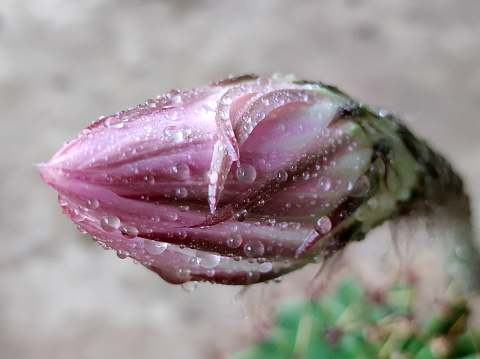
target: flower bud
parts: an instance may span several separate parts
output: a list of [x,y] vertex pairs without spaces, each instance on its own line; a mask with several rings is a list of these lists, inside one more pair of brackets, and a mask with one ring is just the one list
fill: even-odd
[[174,90],[136,107],[98,120],[82,131],[76,139],[66,145],[48,162],[39,166],[43,179],[59,193],[59,201],[64,211],[75,223],[103,246],[117,250],[119,257],[132,257],[171,283],[199,280],[225,284],[246,284],[269,280],[311,263],[330,257],[352,240],[360,240],[372,228],[390,217],[409,199],[418,177],[401,168],[415,166],[415,160],[397,134],[404,129],[393,117],[379,114],[355,102],[336,89],[319,83],[301,82],[290,77],[258,78],[254,76],[241,76],[184,92]]

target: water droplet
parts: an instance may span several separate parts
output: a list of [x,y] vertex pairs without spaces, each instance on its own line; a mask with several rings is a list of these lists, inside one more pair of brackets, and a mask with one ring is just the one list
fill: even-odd
[[238,248],[242,243],[242,238],[240,234],[238,233],[232,233],[227,240],[227,245],[231,248]]
[[242,210],[236,213],[235,214],[235,220],[239,222],[242,222],[246,220],[248,214],[247,210]]
[[281,171],[277,173],[277,181],[280,182],[284,182],[288,180],[288,173],[285,171]]
[[89,209],[95,209],[99,207],[99,201],[96,199],[88,199],[86,202],[86,207]]
[[188,234],[187,235],[187,230],[183,228],[180,228],[177,232],[177,234],[176,232],[178,238],[180,239],[184,239],[186,238]]
[[137,228],[133,226],[122,226],[121,230],[122,236],[128,239],[132,239],[136,237],[137,236],[139,232]]
[[124,125],[124,123],[122,122],[112,124],[111,121],[110,117],[109,119],[108,118],[104,123],[106,128],[110,128],[119,129],[123,127]]
[[310,174],[308,172],[304,172],[302,173],[302,177],[304,180],[308,180],[310,178]]
[[150,254],[157,255],[161,254],[165,251],[167,247],[167,243],[145,239],[144,242],[145,250],[149,252]]
[[120,221],[118,217],[114,216],[106,216],[101,219],[100,224],[103,230],[107,232],[112,232],[116,230],[120,227]]
[[178,127],[174,126],[167,126],[164,130],[163,135],[169,140],[175,142],[181,142],[183,139],[183,132]]
[[79,225],[77,225],[77,229],[78,229],[80,233],[85,234],[88,232]]
[[147,182],[152,185],[155,183],[155,179],[153,175],[151,174],[150,174],[146,176],[145,175],[144,180]]
[[260,267],[259,271],[262,273],[266,273],[272,270],[273,266],[274,265],[270,262],[265,262],[261,264]]
[[239,181],[245,183],[251,183],[255,181],[257,173],[255,167],[251,165],[246,163],[241,163],[237,169],[236,174]]
[[188,281],[191,277],[191,270],[189,269],[179,269],[178,268],[177,273],[178,278],[182,279],[186,279]]
[[181,284],[182,289],[183,289],[188,292],[192,292],[196,290],[198,286],[198,281],[189,281]]
[[86,216],[83,211],[80,210],[75,208],[73,211],[69,211],[69,213],[68,214],[71,219],[75,221],[83,221],[86,217]]
[[377,200],[375,198],[371,198],[367,201],[367,204],[371,209],[375,209],[376,208],[378,203],[377,204]]
[[388,111],[384,109],[383,109],[379,111],[378,114],[381,118],[382,116],[382,118],[387,116],[388,115]]
[[324,192],[329,191],[331,188],[331,182],[330,178],[323,176],[321,177],[320,178],[318,184],[319,189]]
[[330,219],[326,216],[322,216],[322,217],[318,219],[315,228],[316,232],[323,235],[326,234],[331,231],[332,227],[332,224]]
[[176,213],[170,213],[168,217],[169,217],[170,221],[174,221],[173,222],[177,220],[178,218],[178,214]]
[[185,187],[181,187],[176,189],[176,196],[179,198],[186,198],[188,194],[188,192],[186,188]]
[[197,259],[199,264],[204,268],[210,269],[215,267],[220,263],[221,257],[221,256],[216,254],[199,251],[197,251],[196,254]]
[[189,176],[190,174],[190,170],[189,166],[186,163],[180,162],[178,163],[177,163],[172,167],[171,172],[173,174],[174,178],[180,181],[186,180]]
[[173,102],[173,103],[177,103],[181,101],[181,96],[179,91],[174,89],[166,93],[165,97],[169,100]]
[[151,108],[155,108],[156,106],[156,101],[152,99],[148,99],[145,103],[145,105]]
[[244,248],[244,253],[249,257],[260,257],[264,254],[265,248],[264,249],[264,244],[258,240],[254,239],[250,240],[244,245],[243,250]]
[[64,196],[60,195],[58,195],[58,201],[61,207],[65,207],[68,206],[68,202]]
[[370,189],[371,183],[370,185],[370,180],[365,175],[361,175],[351,190],[351,192],[352,196],[357,197],[362,197],[367,195]]
[[124,250],[121,250],[121,249],[117,251],[117,254],[118,258],[122,259],[126,259],[130,254],[128,251]]
[[259,120],[263,120],[265,117],[265,113],[263,111],[259,111],[257,114],[257,117]]
[[210,184],[215,184],[217,182],[218,178],[218,173],[215,171],[207,171],[207,177],[209,181]]
[[189,210],[189,206],[187,205],[181,205],[180,207],[179,205],[179,210],[182,212],[188,212]]

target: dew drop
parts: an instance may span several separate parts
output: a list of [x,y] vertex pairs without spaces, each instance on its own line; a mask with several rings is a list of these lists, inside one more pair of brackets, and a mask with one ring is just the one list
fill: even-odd
[[132,239],[136,237],[137,236],[139,232],[137,228],[133,226],[122,226],[121,229],[122,236],[128,239]]
[[319,189],[324,192],[329,191],[331,188],[331,180],[327,177],[323,176],[321,177],[320,178],[318,184]]
[[120,221],[118,217],[114,216],[106,216],[102,218],[100,222],[101,228],[107,232],[112,232],[116,230],[120,227]]
[[121,250],[121,249],[117,251],[117,254],[118,258],[122,259],[126,259],[130,254],[128,251],[124,250]]
[[178,127],[174,126],[167,126],[164,130],[163,135],[169,140],[175,142],[181,142],[183,139],[183,132]]
[[251,165],[246,163],[241,163],[237,169],[236,174],[239,181],[245,183],[251,183],[255,181],[257,173],[255,167]]
[[235,214],[235,220],[239,222],[242,222],[246,220],[248,214],[247,210],[242,210],[236,213]]
[[95,209],[99,207],[99,201],[96,199],[88,199],[86,202],[86,207],[89,209]]
[[273,266],[274,265],[270,262],[265,262],[261,264],[259,270],[262,273],[266,273],[272,270]]
[[169,217],[169,220],[173,222],[177,220],[178,218],[178,214],[176,213],[170,213],[168,217]]
[[166,98],[174,103],[177,103],[181,101],[181,96],[179,91],[177,90],[172,90],[168,92],[167,92],[165,96]]
[[209,181],[210,184],[215,184],[217,182],[218,178],[218,173],[215,171],[208,171],[207,173],[207,177]]
[[77,221],[83,221],[86,217],[86,216],[83,211],[82,211],[78,209],[74,209],[74,210],[69,212],[69,215],[72,220]]
[[178,268],[177,273],[178,278],[187,280],[188,281],[191,277],[191,270],[189,269],[179,269]]
[[152,185],[155,183],[155,179],[153,175],[150,174],[146,176],[145,175],[144,180],[147,182]]
[[172,173],[174,178],[180,181],[184,181],[185,180],[189,177],[190,173],[190,169],[188,165],[187,164],[182,162],[178,162],[172,167],[171,172]]
[[144,243],[145,250],[151,254],[156,255],[162,254],[166,249],[167,247],[167,243],[146,239],[145,238]]
[[328,233],[330,232],[332,228],[332,224],[330,219],[326,216],[322,216],[322,217],[318,219],[315,228],[316,232],[323,235]]
[[197,250],[196,255],[199,265],[205,268],[209,269],[214,268],[220,263],[221,257],[221,256],[216,254],[199,251],[198,252]]
[[302,175],[302,179],[307,180],[310,178],[310,174],[307,172],[303,172]]
[[378,204],[376,199],[375,198],[371,198],[367,201],[367,205],[372,209],[375,209],[376,208]]
[[198,281],[188,281],[186,282],[181,284],[182,289],[188,292],[192,292],[196,290],[198,286]]
[[185,187],[181,187],[176,189],[176,196],[179,198],[186,198],[188,194],[188,192],[186,188]]
[[367,195],[370,189],[371,184],[369,179],[365,175],[361,175],[351,190],[351,192],[352,196],[357,197],[362,197]]
[[254,239],[253,239],[251,240],[250,240],[244,245],[243,250],[244,248],[244,253],[249,257],[261,257],[264,253],[265,249],[263,243],[258,240]]
[[231,248],[239,248],[242,243],[242,238],[240,234],[238,233],[232,233],[227,240],[227,245]]
[[64,196],[60,195],[58,195],[58,201],[61,207],[64,208],[62,207],[66,207],[68,206],[68,202]]
[[284,182],[288,180],[288,173],[285,171],[281,171],[277,173],[277,181],[280,182]]
[[77,225],[77,229],[78,229],[80,233],[85,234],[88,232],[79,225]]

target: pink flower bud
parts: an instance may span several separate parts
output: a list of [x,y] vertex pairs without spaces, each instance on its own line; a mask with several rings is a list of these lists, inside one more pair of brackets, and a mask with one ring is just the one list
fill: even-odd
[[[382,193],[386,167],[396,159],[386,158],[396,145],[387,135],[398,127],[390,118],[388,127],[382,121],[382,117],[362,107],[337,90],[318,83],[298,82],[289,77],[263,78],[241,76],[185,92],[173,91],[136,107],[98,120],[81,132],[77,138],[63,147],[48,163],[40,165],[43,180],[58,191],[60,206],[81,230],[90,234],[103,246],[115,249],[120,257],[132,257],[171,283],[199,280],[225,284],[245,284],[269,280],[313,262],[329,257],[352,240],[361,239],[369,229],[391,216],[398,201],[407,200],[410,194],[405,192],[416,180],[399,174],[395,181],[401,184]],[[383,135],[379,133],[371,121],[379,121]]]

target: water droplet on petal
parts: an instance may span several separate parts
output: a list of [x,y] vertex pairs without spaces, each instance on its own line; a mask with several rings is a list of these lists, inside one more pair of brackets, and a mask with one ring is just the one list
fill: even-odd
[[186,180],[189,176],[190,174],[190,170],[189,166],[186,163],[180,162],[178,163],[177,163],[172,167],[171,172],[173,174],[174,178],[180,181]]
[[215,171],[207,171],[207,177],[209,181],[210,184],[215,184],[217,182],[218,178],[218,173]]
[[278,171],[277,177],[277,181],[280,182],[284,182],[288,180],[288,173],[285,171],[280,171],[279,173]]
[[146,252],[147,250],[150,254],[157,255],[162,254],[166,249],[168,244],[167,243],[145,239],[144,241],[144,245]]
[[100,224],[103,230],[107,232],[112,232],[116,230],[120,227],[120,221],[118,217],[114,216],[106,216],[101,219]]
[[331,188],[331,180],[327,177],[323,176],[321,177],[320,178],[318,184],[319,189],[324,192],[329,191]]
[[178,127],[174,126],[167,126],[164,130],[163,135],[169,140],[175,142],[181,142],[183,139],[183,132]]
[[241,163],[237,169],[236,174],[239,181],[245,183],[251,183],[255,181],[257,173],[255,167],[251,165],[246,163]]
[[131,254],[127,251],[125,250],[121,250],[121,249],[117,251],[117,256],[121,259],[125,259]]
[[89,209],[95,209],[99,207],[99,201],[96,199],[90,199],[86,201],[86,207]]
[[177,103],[181,101],[181,96],[179,91],[177,90],[172,90],[168,92],[167,92],[165,96],[166,98],[174,103]]
[[270,262],[265,262],[261,264],[260,267],[259,271],[262,273],[266,273],[272,270],[273,266],[274,265]]
[[332,227],[332,224],[330,219],[326,216],[321,216],[323,217],[319,218],[316,224],[315,228],[316,232],[323,235],[326,234],[331,231]]
[[242,236],[238,233],[232,233],[227,240],[227,245],[231,248],[238,248],[242,243]]
[[242,222],[246,220],[248,214],[247,210],[242,210],[236,213],[235,214],[235,220],[239,222]]
[[122,236],[128,239],[132,239],[136,237],[137,236],[139,232],[137,228],[133,226],[122,226],[121,230]]
[[207,268],[208,269],[216,267],[220,262],[221,258],[220,255],[216,255],[216,254],[199,251],[197,251],[196,254],[198,262],[203,268]]
[[188,194],[188,192],[186,188],[185,187],[181,187],[176,189],[176,196],[179,198],[186,198]]
[[188,292],[192,292],[196,290],[198,286],[198,281],[189,281],[181,284],[182,289],[183,289]]
[[370,180],[365,175],[361,175],[351,190],[351,192],[352,196],[357,197],[362,197],[368,194],[371,184],[370,185]]
[[258,240],[254,239],[250,240],[244,245],[243,250],[244,248],[244,253],[249,257],[260,257],[264,254],[265,248],[264,249],[264,244]]

